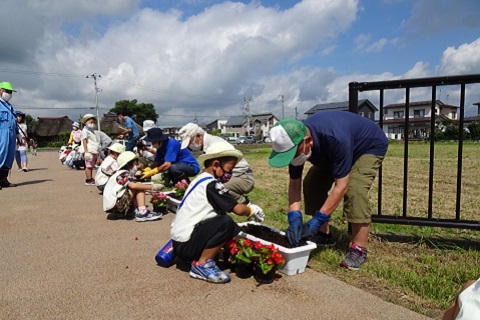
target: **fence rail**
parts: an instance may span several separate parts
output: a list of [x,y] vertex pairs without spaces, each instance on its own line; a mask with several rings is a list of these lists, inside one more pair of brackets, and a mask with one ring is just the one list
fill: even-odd
[[[383,171],[381,166],[379,170],[378,193],[378,214],[372,216],[372,221],[382,223],[440,227],[470,229],[480,230],[480,221],[464,220],[461,219],[460,207],[461,202],[463,142],[465,107],[465,85],[480,83],[480,74],[472,74],[474,75],[452,76],[385,81],[373,82],[353,82],[349,83],[349,112],[358,113],[358,93],[365,91],[379,91],[379,98],[380,110],[379,125],[383,130],[384,108],[384,96],[385,90],[401,89],[405,89],[405,113],[404,136],[404,161],[402,215],[398,216],[384,215],[382,212],[382,195]],[[455,219],[441,219],[433,218],[433,187],[435,144],[433,131],[435,133],[435,108],[437,99],[436,94],[437,86],[450,86],[453,85],[460,85],[460,102],[459,129],[456,195],[456,200]],[[431,92],[430,143],[430,153],[428,197],[428,210],[427,217],[412,217],[407,215],[408,193],[408,162],[409,142],[410,88],[431,87]]]

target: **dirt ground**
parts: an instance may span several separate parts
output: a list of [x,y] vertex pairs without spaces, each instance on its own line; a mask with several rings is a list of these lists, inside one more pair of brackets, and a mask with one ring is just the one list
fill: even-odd
[[293,276],[284,276],[270,285],[257,286],[254,279],[239,279],[232,275],[232,282],[224,285],[215,285],[188,277],[189,266],[183,263],[165,269],[156,265],[154,256],[168,239],[172,212],[159,221],[139,223],[133,221],[108,221],[102,210],[102,198],[95,187],[83,186],[84,173],[61,166],[55,152],[40,152],[37,157],[30,156],[29,173],[12,171],[10,180],[20,186],[0,190],[0,238],[2,245],[0,251],[0,283],[2,287],[0,297],[0,319],[239,319],[423,319],[427,318],[402,307],[384,301],[373,295],[308,268],[305,273]]

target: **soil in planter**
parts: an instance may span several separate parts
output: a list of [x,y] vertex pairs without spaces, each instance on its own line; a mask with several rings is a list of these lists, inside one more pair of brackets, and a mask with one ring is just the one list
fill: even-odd
[[[280,246],[287,248],[294,248],[294,246],[290,244],[286,236],[273,231],[269,228],[261,225],[248,224],[244,226],[241,226],[241,230],[246,233],[260,239],[265,240]],[[304,240],[300,240],[300,246],[304,246],[308,243]]]
[[177,200],[181,201],[183,198],[183,196],[179,197],[174,193],[170,194],[168,196]]

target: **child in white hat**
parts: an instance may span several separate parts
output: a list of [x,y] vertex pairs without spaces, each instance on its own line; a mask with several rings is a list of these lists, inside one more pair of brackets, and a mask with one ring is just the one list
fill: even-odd
[[110,220],[125,219],[131,216],[132,210],[137,222],[150,221],[157,220],[161,218],[163,214],[154,212],[148,210],[145,204],[145,191],[160,191],[165,187],[160,184],[147,185],[136,181],[135,174],[137,172],[138,156],[134,153],[130,151],[125,151],[119,155],[117,159],[118,165],[118,171],[109,178],[104,188],[103,195],[103,210],[108,213],[107,218]]
[[241,229],[227,213],[228,211],[240,216],[251,217],[260,222],[264,220],[264,214],[262,209],[254,204],[246,205],[237,202],[227,191],[221,182],[223,176],[230,174],[237,162],[243,158],[243,154],[227,142],[219,142],[213,144],[207,149],[205,154],[199,156],[200,166],[205,167],[204,171],[191,182],[177,211],[171,227],[171,235],[176,256],[185,261],[191,262],[190,276],[199,279],[215,283],[225,283],[230,281],[230,273],[220,270],[216,265],[215,258],[225,242],[236,236]]
[[125,147],[119,143],[115,143],[110,146],[106,148],[109,150],[109,155],[105,158],[100,167],[97,171],[95,177],[95,183],[98,189],[103,192],[105,186],[110,176],[118,170],[118,166],[117,159],[120,154],[125,151]]

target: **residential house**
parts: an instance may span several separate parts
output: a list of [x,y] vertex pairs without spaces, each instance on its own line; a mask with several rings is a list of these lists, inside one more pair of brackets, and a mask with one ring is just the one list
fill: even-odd
[[227,133],[226,128],[225,126],[228,120],[229,119],[217,119],[210,123],[205,125],[206,132],[211,133],[216,130],[217,131],[220,133]]
[[[66,116],[61,117],[37,117],[38,123],[34,132],[38,142],[41,145],[51,142],[62,142],[66,143],[68,141],[69,135],[72,130],[73,121]],[[63,135],[60,134],[63,133]]]
[[179,139],[179,134],[178,134],[181,127],[162,127],[163,133],[164,134],[168,135],[170,138]]
[[[412,138],[423,139],[429,136],[430,129],[432,101],[419,101],[417,102],[410,102],[409,107],[409,137]],[[383,129],[389,139],[403,139],[405,123],[405,113],[406,103],[400,103],[398,104],[391,104],[384,107],[384,114]],[[447,118],[453,120],[458,120],[457,110],[458,106],[448,105],[439,100],[436,100],[435,105],[435,114],[433,115],[436,119]]]
[[248,118],[245,116],[231,116],[225,124],[225,132],[234,132],[245,136],[250,135],[255,136],[256,140],[260,140],[268,136],[270,130],[279,120],[276,116],[271,113],[264,113],[260,114],[253,114]]
[[477,115],[468,117],[465,117],[464,120],[465,124],[472,123],[470,122],[480,121],[480,102],[479,102],[472,104],[477,106]]
[[248,135],[245,129],[245,125],[247,122],[246,116],[230,116],[225,124],[225,131],[227,131],[223,133],[232,132],[237,133],[241,135]]
[[[349,111],[349,101],[345,101],[343,102],[337,102],[322,104],[318,104],[313,107],[304,113],[307,115],[307,118],[315,113],[323,111],[336,110],[345,111]],[[375,114],[378,110],[367,98],[362,100],[358,100],[358,114],[364,117],[368,118],[373,121],[375,121]]]
[[251,126],[253,133],[252,135],[256,138],[257,141],[269,136],[270,129],[280,120],[271,113],[265,113],[263,114],[258,114],[252,115],[251,120]]

